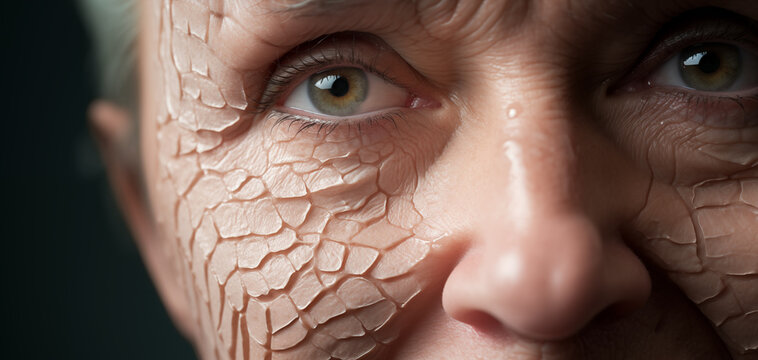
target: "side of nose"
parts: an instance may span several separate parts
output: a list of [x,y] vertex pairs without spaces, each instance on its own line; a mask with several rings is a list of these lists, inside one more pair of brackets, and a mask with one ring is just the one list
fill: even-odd
[[495,323],[509,331],[538,340],[556,340],[575,334],[601,312],[633,308],[644,303],[649,293],[650,281],[644,265],[622,241],[619,229],[624,219],[631,217],[644,200],[647,183],[643,176],[632,173],[634,167],[612,152],[598,152],[593,144],[607,148],[600,135],[587,128],[581,128],[554,119],[545,123],[535,115],[514,120],[511,131],[506,131],[502,141],[480,146],[475,158],[488,159],[471,187],[480,213],[470,232],[469,250],[451,272],[443,291],[443,306],[450,316],[474,326]]

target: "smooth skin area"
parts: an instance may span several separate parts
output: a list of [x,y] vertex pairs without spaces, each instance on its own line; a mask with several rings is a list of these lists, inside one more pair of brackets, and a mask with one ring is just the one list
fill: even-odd
[[[121,154],[129,116],[101,103],[92,112],[113,182],[159,290],[173,318],[203,359],[570,359],[577,358],[758,359],[758,82],[748,69],[756,68],[758,5],[750,1],[604,1],[600,0],[412,1],[231,1],[145,0],[140,5],[140,137],[143,169],[136,171]],[[713,42],[741,48],[743,66],[731,88],[719,93],[690,89],[659,74],[665,63],[692,45]],[[291,106],[290,95],[313,74],[341,67],[356,68],[372,77],[363,83],[380,84],[357,96],[371,111],[335,116],[308,109],[332,109],[344,103],[313,107]],[[318,99],[352,93],[335,77],[341,87]]]

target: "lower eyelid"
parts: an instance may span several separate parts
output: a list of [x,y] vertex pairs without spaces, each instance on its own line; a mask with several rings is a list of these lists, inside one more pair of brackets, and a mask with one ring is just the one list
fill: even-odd
[[694,126],[702,125],[711,128],[738,129],[758,125],[758,94],[746,97],[730,95],[717,96],[701,93],[682,90],[678,93],[666,95],[662,94],[658,95],[671,97],[662,104],[679,113],[671,116],[681,118]]
[[379,112],[375,112],[343,118],[324,119],[305,112],[286,110],[278,108],[270,112],[266,119],[272,123],[272,131],[284,131],[291,132],[295,135],[315,135],[314,140],[323,135],[334,135],[344,139],[357,137],[368,131],[374,131],[376,127],[391,131],[397,130],[399,124],[406,120],[407,115],[403,108],[394,108]]
[[339,116],[335,116],[313,113],[305,110],[286,107],[278,106],[273,109],[272,114],[275,113],[283,115],[292,115],[304,121],[308,121],[330,123],[340,123],[348,125],[367,121],[371,119],[374,119],[386,113],[401,113],[405,109],[402,107],[396,107],[388,108],[376,111],[372,111],[343,117]]
[[[607,117],[606,130],[616,143],[638,161],[641,166],[648,166],[656,177],[681,184],[690,184],[718,177],[724,177],[758,165],[758,124],[754,120],[752,125],[735,126],[738,120],[728,126],[724,123],[716,123],[714,118],[699,121],[683,115],[681,107],[686,106],[681,97],[673,106],[670,100],[651,100],[642,108],[630,105],[630,101],[617,102],[604,110]],[[725,101],[700,106],[712,106],[715,112]],[[690,97],[690,101],[698,101]]]
[[758,145],[758,94],[750,97],[717,97],[698,94],[681,90],[677,91],[658,88],[642,93],[624,94],[608,102],[602,108],[601,112],[608,130],[620,143],[637,142],[636,149],[650,148],[656,144],[667,143],[690,143],[691,150],[706,144],[728,146],[732,144],[751,144]]

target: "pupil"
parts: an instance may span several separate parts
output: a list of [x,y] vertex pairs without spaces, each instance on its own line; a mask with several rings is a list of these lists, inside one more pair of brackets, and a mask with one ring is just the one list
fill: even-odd
[[333,69],[312,75],[308,80],[307,93],[311,104],[319,111],[327,115],[340,116],[346,116],[355,114],[360,108],[366,97],[368,90],[368,80],[364,71],[357,68],[346,67]]
[[335,97],[341,97],[347,94],[349,90],[350,86],[349,85],[348,80],[341,76],[334,80],[329,89],[330,94]]
[[723,91],[731,87],[740,77],[743,70],[740,49],[729,44],[717,43],[707,43],[693,46],[684,50],[680,54],[680,75],[688,88],[706,91]]
[[710,74],[716,72],[720,67],[721,62],[719,56],[714,54],[711,52],[706,52],[701,58],[699,64],[698,62],[698,67],[702,72],[706,74]]

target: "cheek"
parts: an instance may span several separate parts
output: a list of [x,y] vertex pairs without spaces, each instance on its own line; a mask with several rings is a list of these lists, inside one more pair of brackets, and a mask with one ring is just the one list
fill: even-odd
[[[423,220],[411,199],[417,183],[414,155],[404,152],[386,137],[325,136],[316,141],[307,134],[293,135],[284,125],[271,130],[270,123],[253,124],[244,134],[221,142],[213,149],[182,148],[186,137],[196,136],[195,132],[184,129],[178,121],[170,120],[159,129],[161,206],[167,240],[176,239],[176,256],[180,257],[189,296],[194,304],[198,324],[204,331],[205,347],[215,347],[217,351],[267,353],[306,358],[356,356],[380,349],[395,336],[404,306],[421,291],[422,282],[416,275],[428,256],[431,242],[417,234]],[[376,134],[385,130],[371,129]]]
[[262,358],[285,359],[357,358],[369,353],[378,354],[394,339],[408,315],[403,309],[422,291],[427,277],[417,276],[429,264],[431,241],[418,234],[430,232],[411,199],[417,185],[416,154],[405,152],[379,126],[363,137],[354,133],[324,136],[297,135],[283,124],[272,130],[270,122],[254,120],[245,97],[243,76],[218,59],[205,39],[213,39],[220,18],[180,1],[162,10],[156,75],[165,96],[157,111],[157,122],[149,124],[146,141],[157,144],[157,157],[147,159],[148,166],[154,169],[153,205],[169,258],[175,260],[179,280],[184,286],[194,324],[194,341],[202,358]]
[[681,288],[732,344],[739,348],[747,350],[756,346],[754,326],[758,320],[758,210],[758,181],[754,170],[733,175],[730,179],[709,181],[692,187],[677,187],[655,184],[651,190],[648,204],[638,218],[635,226],[641,233],[637,240],[639,245]]

